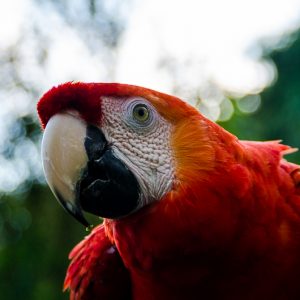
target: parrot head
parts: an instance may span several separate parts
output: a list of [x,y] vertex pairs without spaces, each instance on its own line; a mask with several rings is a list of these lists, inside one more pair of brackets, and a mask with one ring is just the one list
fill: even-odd
[[[175,97],[137,86],[113,83],[65,83],[48,91],[40,100],[37,108],[44,133],[42,143],[42,157],[45,176],[49,186],[61,205],[72,215],[84,225],[88,225],[82,210],[104,218],[119,219],[132,214],[142,208],[160,200],[188,184],[201,182],[201,173],[205,179],[205,173],[214,168],[215,160],[215,148],[212,143],[216,138],[216,132],[222,129],[202,116],[195,108]],[[230,143],[232,138],[226,140]]]

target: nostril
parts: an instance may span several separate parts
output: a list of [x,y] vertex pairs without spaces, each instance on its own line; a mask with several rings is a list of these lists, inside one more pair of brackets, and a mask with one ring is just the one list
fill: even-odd
[[88,158],[91,161],[101,158],[107,147],[107,142],[105,137],[102,131],[97,127],[93,125],[88,125],[86,131],[86,135],[85,139],[84,144]]

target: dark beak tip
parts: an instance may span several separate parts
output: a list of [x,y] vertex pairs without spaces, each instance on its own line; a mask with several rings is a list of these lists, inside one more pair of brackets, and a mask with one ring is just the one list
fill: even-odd
[[78,210],[78,211],[74,213],[69,211],[68,212],[78,221],[84,226],[86,227],[90,227],[90,225],[83,215],[81,211],[82,210]]
[[86,227],[90,227],[90,225],[86,219],[85,218],[80,207],[80,206],[72,204],[71,202],[67,201],[65,201],[58,191],[55,191],[56,199],[57,197],[58,201],[62,206],[65,210],[67,212],[70,214],[79,222],[84,226]]

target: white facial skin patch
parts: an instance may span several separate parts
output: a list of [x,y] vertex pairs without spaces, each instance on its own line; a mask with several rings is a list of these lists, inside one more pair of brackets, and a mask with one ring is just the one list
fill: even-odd
[[171,124],[161,117],[152,105],[146,99],[139,97],[120,98],[112,97],[103,97],[101,102],[102,113],[101,128],[113,150],[116,157],[123,161],[126,165],[134,174],[139,183],[141,190],[141,207],[156,200],[160,200],[171,188],[174,177],[174,171],[172,153],[170,145],[171,128]]

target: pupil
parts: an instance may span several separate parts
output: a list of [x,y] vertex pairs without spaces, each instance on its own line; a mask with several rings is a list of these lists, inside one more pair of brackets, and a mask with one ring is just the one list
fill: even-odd
[[145,112],[143,108],[140,108],[138,111],[138,115],[141,117],[143,117],[145,114]]

